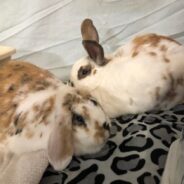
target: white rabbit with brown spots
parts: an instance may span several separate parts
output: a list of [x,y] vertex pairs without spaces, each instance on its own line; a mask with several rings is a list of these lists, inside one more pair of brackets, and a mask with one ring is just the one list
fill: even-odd
[[99,37],[95,27],[91,19],[85,19],[81,26],[81,31],[83,39],[83,45],[88,54],[89,55],[79,60],[73,65],[70,78],[74,86],[79,89],[86,89],[94,96],[103,108],[106,113],[111,117],[115,117],[123,114],[134,113],[139,113],[155,109],[168,109],[179,103],[182,103],[184,98],[184,47],[179,43],[169,37],[153,34],[148,34],[136,37],[133,40],[119,48],[113,53],[108,55],[104,55],[104,51],[99,42]]
[[8,48],[0,47],[0,120],[0,169],[8,154],[20,154],[40,150],[47,150],[48,155],[48,159],[52,166],[57,170],[62,170],[68,165],[71,160],[73,155],[78,155],[98,152],[103,146],[109,136],[109,120],[99,105],[87,94],[64,84],[47,71],[37,67],[34,65],[21,61],[11,61],[9,56],[12,54],[12,49],[10,53]]

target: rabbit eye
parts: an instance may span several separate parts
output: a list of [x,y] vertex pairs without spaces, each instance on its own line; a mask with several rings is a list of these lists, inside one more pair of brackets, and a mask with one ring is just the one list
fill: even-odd
[[74,113],[72,119],[73,124],[76,125],[83,126],[81,125],[86,125],[85,122],[84,118],[80,115]]
[[87,75],[89,72],[89,70],[87,69],[83,69],[82,71],[82,75]]
[[106,121],[103,125],[103,128],[109,131],[110,129],[110,127],[108,123]]
[[91,73],[91,65],[87,65],[85,66],[81,66],[78,72],[78,79],[83,79],[84,78]]
[[97,101],[93,100],[95,99],[90,99],[90,100],[96,107],[98,105]]
[[74,87],[74,83],[70,80],[69,79],[68,84],[72,87]]

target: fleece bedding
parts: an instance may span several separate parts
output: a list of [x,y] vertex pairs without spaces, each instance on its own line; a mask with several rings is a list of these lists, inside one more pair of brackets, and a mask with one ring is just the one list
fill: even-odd
[[179,105],[168,111],[154,111],[136,115],[130,115],[122,116],[112,120],[112,124],[111,137],[103,149],[98,154],[79,157],[74,157],[69,166],[62,172],[56,172],[49,166],[45,172],[39,184],[159,184],[161,180],[164,169],[169,148],[172,142],[179,138],[181,134],[182,122],[184,125],[184,105]]

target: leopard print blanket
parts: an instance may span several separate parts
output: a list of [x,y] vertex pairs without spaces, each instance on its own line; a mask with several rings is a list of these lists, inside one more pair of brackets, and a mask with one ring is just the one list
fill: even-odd
[[182,122],[184,125],[184,105],[180,105],[168,111],[154,111],[137,115],[130,115],[118,117],[117,119],[112,120],[112,134],[110,139],[100,153],[93,155],[88,155],[80,157],[74,157],[69,166],[62,172],[56,172],[49,166],[39,184],[159,184],[163,172],[168,151],[171,143],[179,137],[181,132]]

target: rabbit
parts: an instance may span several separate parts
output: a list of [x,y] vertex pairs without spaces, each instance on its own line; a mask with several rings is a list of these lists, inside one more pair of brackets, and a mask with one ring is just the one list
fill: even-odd
[[107,115],[113,118],[121,115],[130,114],[136,114],[157,109],[164,110],[169,109],[179,103],[182,103],[184,98],[184,48],[181,44],[169,37],[152,33],[137,36],[126,44],[118,48],[113,53],[105,55],[102,45],[100,45],[98,33],[91,19],[85,19],[81,25],[81,31],[83,40],[82,43],[88,55],[76,61],[72,67],[70,75],[70,81],[76,88],[88,90],[102,107]]
[[[30,152],[40,150],[46,150],[48,155],[49,162],[55,170],[62,171],[70,162],[73,155],[79,155],[95,153],[101,150],[109,136],[110,121],[108,117],[104,112],[100,105],[96,102],[94,98],[84,91],[78,90],[70,86],[65,84],[48,71],[40,68],[28,62],[11,60],[6,53],[3,54],[7,56],[7,58],[0,57],[2,60],[0,66],[0,168],[1,164],[8,154],[14,154],[19,155]],[[0,47],[0,54],[4,55],[1,53],[2,47]]]

